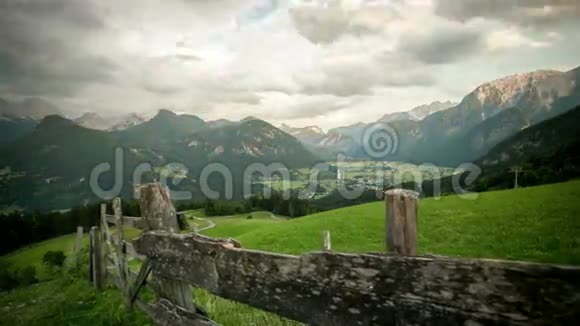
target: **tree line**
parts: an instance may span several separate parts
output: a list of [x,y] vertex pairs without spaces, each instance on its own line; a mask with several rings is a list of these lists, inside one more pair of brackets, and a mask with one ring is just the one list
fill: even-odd
[[[0,215],[0,255],[7,253],[28,245],[60,236],[76,232],[77,226],[81,226],[87,231],[92,226],[99,225],[100,211],[100,201],[64,211],[43,212],[35,211],[13,212],[8,214]],[[296,218],[327,210],[377,200],[375,191],[366,191],[361,197],[354,200],[346,200],[336,191],[329,196],[318,200],[301,199],[296,192],[291,192],[290,197],[285,197],[282,192],[272,191],[271,195],[255,194],[248,198],[238,201],[211,200],[184,202],[177,202],[175,206],[180,211],[195,209],[204,209],[206,216],[218,216],[242,214],[258,211],[268,211],[278,215]],[[123,216],[141,216],[138,204],[135,200],[123,200],[122,205]],[[108,203],[108,214],[113,214],[112,205]]]
[[257,195],[253,195],[246,199],[237,201],[215,200],[206,199],[205,201],[195,201],[177,204],[178,210],[203,209],[206,216],[222,216],[249,213],[255,211],[268,211],[280,215],[287,216],[291,218],[295,218],[311,214],[320,211],[320,210],[313,206],[309,200],[298,198],[297,193],[292,193],[289,197],[285,197],[282,192],[272,191],[271,196]]
[[[58,211],[43,213],[38,211],[28,212],[24,212],[16,211],[8,214],[0,215],[0,255],[17,249],[30,244],[42,241],[62,235],[73,233],[76,231],[77,226],[82,226],[86,231],[92,226],[99,225],[100,211],[100,203],[96,203],[78,207],[65,211]],[[135,201],[124,201],[122,204],[123,214],[131,216],[140,216],[139,207]],[[111,205],[107,205],[110,209]]]

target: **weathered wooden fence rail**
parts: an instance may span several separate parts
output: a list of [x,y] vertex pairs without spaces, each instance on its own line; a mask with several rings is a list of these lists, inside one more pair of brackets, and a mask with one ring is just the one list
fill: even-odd
[[[146,312],[160,325],[216,325],[192,299],[191,285],[205,289],[221,297],[243,303],[312,325],[404,325],[408,324],[473,325],[571,324],[580,320],[580,268],[519,262],[441,257],[416,257],[417,216],[416,199],[413,193],[397,190],[386,192],[388,223],[387,240],[389,254],[343,254],[330,252],[330,235],[325,232],[323,251],[298,256],[243,249],[236,240],[211,238],[196,234],[177,234],[180,225],[166,189],[156,184],[140,186],[140,202],[143,218],[125,219],[118,208],[112,217],[102,210],[102,235],[109,252],[105,255],[93,254],[94,257],[109,256],[109,278],[123,291],[129,306],[135,304]],[[131,242],[124,241],[121,231],[111,235],[107,223],[113,223],[119,228],[138,225],[147,231]],[[146,284],[159,295],[156,303],[148,303],[138,298],[139,290]],[[128,255],[144,261],[138,274],[127,268]],[[102,287],[103,280],[96,280],[95,284]],[[95,263],[93,268],[100,268],[104,264]],[[120,202],[114,201],[114,207],[120,208]],[[90,243],[105,245],[97,240]]]

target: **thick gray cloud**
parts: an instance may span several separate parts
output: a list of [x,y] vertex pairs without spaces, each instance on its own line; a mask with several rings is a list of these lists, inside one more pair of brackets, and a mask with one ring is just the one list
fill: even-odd
[[[98,111],[109,112],[146,111],[164,107],[217,119],[254,115],[274,120],[327,126],[361,120],[372,120],[393,109],[408,108],[436,100],[454,99],[482,82],[510,73],[545,68],[576,65],[569,37],[574,26],[559,27],[556,17],[570,25],[578,10],[577,1],[515,1],[507,4],[503,1],[400,0],[338,1],[316,0],[292,1],[270,0],[169,0],[163,1],[119,0],[0,0],[0,96],[26,97],[37,95],[56,103],[66,112]],[[541,31],[523,26],[527,25],[551,27]],[[496,60],[497,66],[488,65],[490,59]],[[459,89],[450,94],[449,88]]]
[[552,24],[559,24],[568,21],[577,20],[580,16],[580,1],[576,0],[463,0],[459,1],[453,0],[439,0],[437,4],[436,13],[444,17],[461,21],[465,21],[476,17],[496,19],[509,22],[528,26]]
[[89,1],[65,0],[47,0],[37,1],[15,0],[3,0],[0,4],[0,11],[2,17],[11,20],[17,20],[22,19],[27,20],[32,19],[36,21],[38,29],[42,24],[50,21],[55,22],[64,22],[78,27],[93,28],[98,28],[103,27],[103,22],[100,15],[99,8],[95,6],[93,2]]
[[481,31],[470,30],[466,28],[442,28],[438,29],[431,29],[426,33],[414,35],[409,35],[400,40],[400,44],[399,51],[401,51],[400,55],[407,55],[427,64],[437,64],[455,62],[483,51],[484,44],[483,35]]
[[338,7],[331,7],[323,8],[311,7],[299,8],[290,8],[290,13],[298,32],[308,40],[316,44],[325,44],[333,42],[348,30],[350,18],[342,8]]
[[377,34],[381,34],[389,22],[397,16],[395,9],[388,5],[388,2],[373,6],[363,6],[355,8],[344,8],[338,0],[325,6],[319,5],[300,6],[290,7],[289,12],[290,16],[298,33],[313,43],[318,44],[328,44],[333,42],[345,35],[354,35],[361,36]]
[[[334,65],[323,68],[319,77],[314,77],[306,76],[299,81],[302,93],[312,95],[329,94],[341,97],[347,97],[355,95],[367,95],[372,94],[374,88],[381,87],[433,86],[436,82],[432,75],[425,71],[417,71],[416,69],[402,70],[397,68],[393,68],[389,63],[381,62],[373,58],[366,58],[370,61],[340,65]],[[365,60],[364,56],[361,60]]]
[[84,3],[72,0],[58,0],[36,1],[10,0],[0,3],[0,90],[14,94],[27,95],[45,95],[49,94],[72,95],[75,89],[83,86],[85,82],[100,81],[105,82],[111,79],[116,66],[112,61],[105,57],[85,52],[78,46],[81,42],[81,38],[91,31],[104,27],[96,9],[90,2]]

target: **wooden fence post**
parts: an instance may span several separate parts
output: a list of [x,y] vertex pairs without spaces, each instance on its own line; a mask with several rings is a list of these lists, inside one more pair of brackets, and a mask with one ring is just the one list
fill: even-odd
[[94,282],[94,264],[93,259],[94,245],[94,241],[93,236],[94,238],[94,234],[90,229],[89,232],[89,260],[88,258],[89,264],[89,281],[92,285]]
[[386,218],[386,223],[387,227],[386,234],[386,238],[387,252],[399,254],[407,256],[416,256],[417,252],[417,216],[418,210],[417,205],[418,193],[409,190],[399,189],[393,189],[385,192]]
[[81,226],[77,226],[76,238],[74,251],[77,255],[80,250],[81,250],[82,246],[83,231],[83,227]]
[[99,227],[93,226],[90,231],[91,251],[91,265],[92,277],[93,285],[100,291],[103,287],[104,282],[103,273],[103,254],[102,249],[101,236],[99,231]]
[[122,291],[124,292],[127,304],[129,305],[129,290],[130,288],[128,274],[129,276],[128,262],[126,254],[125,242],[124,237],[124,224],[121,205],[121,199],[117,197],[113,199],[113,209],[117,235],[115,240],[116,244],[115,246],[119,264],[118,267],[119,271],[119,278],[123,287]]
[[74,251],[74,256],[73,256],[75,267],[76,265],[77,269],[80,263],[80,252],[82,248],[83,228],[82,226],[77,226],[77,230],[74,248],[73,253]]
[[[176,211],[171,201],[168,189],[164,186],[158,183],[154,183],[137,186],[136,192],[139,202],[142,217],[144,218],[145,229],[149,231],[160,230],[168,231],[172,233],[176,233],[180,230]],[[196,312],[196,307],[193,302],[192,286],[184,282],[168,279],[154,273],[154,276],[158,281],[160,289],[158,294],[163,298],[167,299],[187,310]]]
[[331,251],[331,236],[330,231],[326,230],[322,232],[323,242],[323,246],[322,250],[325,251]]
[[[101,203],[100,208],[100,215],[99,226],[102,232],[101,231],[102,235],[103,250],[103,254],[106,255],[108,254],[109,244],[108,233],[107,235],[108,230],[108,226],[106,217],[107,211],[107,204],[105,203]],[[105,265],[105,270],[107,269]]]

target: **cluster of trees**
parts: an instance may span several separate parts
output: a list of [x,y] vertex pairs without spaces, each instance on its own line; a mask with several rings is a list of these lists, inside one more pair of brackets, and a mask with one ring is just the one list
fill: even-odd
[[299,199],[296,193],[291,193],[290,198],[285,198],[282,192],[272,191],[271,196],[258,195],[256,194],[246,199],[237,201],[215,200],[208,199],[204,201],[178,202],[176,206],[178,211],[197,209],[203,209],[207,216],[222,216],[249,213],[255,211],[269,211],[273,213],[294,218],[303,216],[321,211],[310,203],[311,201],[304,199]]
[[[87,230],[92,226],[98,225],[100,216],[100,203],[97,203],[75,208],[67,211],[59,212],[58,211],[45,213],[37,212],[14,212],[0,216],[0,255],[17,249],[26,245],[63,235],[72,233],[76,231],[77,226],[82,226]],[[135,216],[140,216],[139,207],[135,201],[123,202],[122,210],[124,215]],[[111,205],[107,206],[111,209]]]
[[286,199],[281,192],[273,191],[270,196],[254,195],[247,199],[239,201],[206,200],[203,206],[206,216],[219,216],[240,214],[263,210],[293,218],[307,215],[317,211],[315,208],[311,207],[310,202],[304,199],[299,199],[295,194]]
[[283,193],[274,191],[270,196],[255,195],[245,200],[245,205],[252,208],[254,210],[265,210],[277,214],[294,218],[303,216],[317,212],[318,210],[311,206],[311,204],[309,200],[298,198],[297,194],[291,194],[288,198],[284,198]]
[[245,201],[234,201],[212,200],[207,200],[204,204],[203,208],[206,216],[221,216],[238,214],[251,212],[252,210]]

